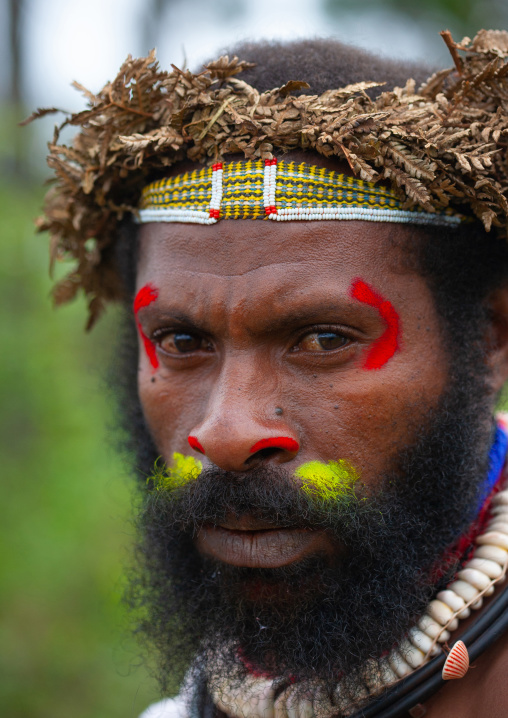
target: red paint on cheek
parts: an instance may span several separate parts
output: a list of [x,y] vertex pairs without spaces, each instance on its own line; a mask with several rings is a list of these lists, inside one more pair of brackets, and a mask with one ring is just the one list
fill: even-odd
[[157,369],[159,365],[155,344],[144,334],[140,323],[137,319],[137,315],[140,310],[155,301],[158,297],[158,290],[150,284],[147,284],[139,290],[134,300],[133,306],[133,310],[136,318],[136,322],[140,337],[143,342],[144,348],[151,365],[155,369]]
[[254,453],[262,449],[269,448],[280,448],[292,452],[297,452],[300,448],[297,441],[288,437],[274,437],[260,440],[251,447],[250,453]]
[[355,279],[351,287],[350,295],[359,301],[377,309],[380,315],[386,324],[386,330],[371,346],[366,356],[364,364],[364,369],[378,369],[385,365],[388,360],[392,357],[399,348],[400,322],[398,315],[392,304],[361,279]]
[[205,455],[205,451],[203,447],[197,438],[197,437],[193,436],[189,435],[191,436],[188,436],[188,442],[192,449],[193,449]]

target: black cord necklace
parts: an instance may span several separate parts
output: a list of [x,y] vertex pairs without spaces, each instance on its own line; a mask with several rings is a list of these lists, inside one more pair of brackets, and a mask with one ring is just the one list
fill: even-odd
[[[398,718],[409,715],[409,710],[427,700],[444,686],[445,682],[440,675],[446,658],[444,654],[435,658],[406,678],[402,680],[385,694],[351,716],[351,718]],[[467,647],[471,662],[475,660],[503,634],[508,628],[508,589],[505,589],[488,607],[477,620],[460,637]]]

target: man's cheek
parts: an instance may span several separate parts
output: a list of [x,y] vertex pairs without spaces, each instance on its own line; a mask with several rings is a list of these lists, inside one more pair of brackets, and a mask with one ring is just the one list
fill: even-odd
[[165,462],[170,462],[174,452],[189,453],[188,435],[191,429],[197,422],[197,413],[199,409],[199,399],[191,387],[179,386],[174,377],[168,375],[162,364],[156,372],[144,361],[138,375],[138,393],[145,420],[150,434],[160,455]]

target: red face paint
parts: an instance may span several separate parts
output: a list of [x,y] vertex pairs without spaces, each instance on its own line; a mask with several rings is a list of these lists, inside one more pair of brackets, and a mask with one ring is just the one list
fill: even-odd
[[188,442],[192,449],[193,449],[205,455],[205,451],[203,447],[197,438],[198,437],[192,436],[188,436]]
[[292,452],[296,452],[299,450],[299,446],[298,442],[291,438],[287,437],[274,437],[260,440],[251,447],[250,453],[254,453],[262,449],[269,448],[280,448]]
[[350,295],[359,301],[377,309],[380,315],[387,325],[384,333],[371,346],[365,358],[364,365],[364,369],[380,369],[395,353],[399,347],[400,322],[398,314],[390,302],[386,300],[370,286],[360,279],[355,279],[351,287]]
[[144,345],[145,350],[151,365],[154,369],[158,369],[159,363],[156,351],[155,345],[144,333],[140,323],[137,319],[137,315],[140,310],[150,304],[158,298],[158,290],[150,284],[147,284],[139,290],[135,298],[133,306],[133,310],[136,318],[136,322],[139,333]]

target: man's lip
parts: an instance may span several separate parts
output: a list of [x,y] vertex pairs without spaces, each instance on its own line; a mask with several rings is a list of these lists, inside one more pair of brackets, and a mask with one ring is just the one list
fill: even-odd
[[240,567],[263,568],[276,568],[293,563],[302,559],[307,555],[329,550],[329,542],[323,531],[297,528],[274,528],[259,530],[235,530],[205,523],[200,529],[195,540],[197,549],[202,553],[228,564]]
[[275,530],[283,528],[288,528],[288,526],[275,525],[271,522],[263,521],[250,515],[245,515],[237,516],[228,514],[225,519],[217,525],[222,528],[234,531],[252,531]]

